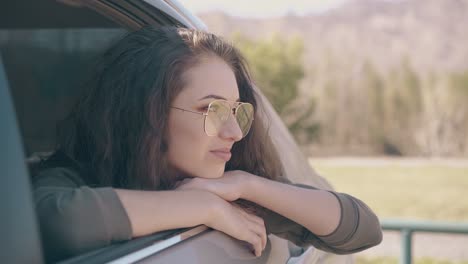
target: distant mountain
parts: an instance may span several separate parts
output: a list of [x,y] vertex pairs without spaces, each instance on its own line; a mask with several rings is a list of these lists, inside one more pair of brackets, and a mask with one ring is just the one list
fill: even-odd
[[282,17],[262,19],[253,19],[232,17],[220,12],[214,12],[198,14],[201,19],[205,22],[210,30],[224,36],[230,36],[231,32],[239,31],[248,36],[255,38],[264,37],[276,32],[286,36],[301,35],[306,43],[306,64],[310,64],[325,52],[329,52],[335,56],[344,56],[356,59],[368,59],[383,67],[394,65],[404,59],[408,61],[419,71],[456,71],[468,69],[468,0],[351,0],[340,6],[321,14],[311,14],[304,16],[289,15]]

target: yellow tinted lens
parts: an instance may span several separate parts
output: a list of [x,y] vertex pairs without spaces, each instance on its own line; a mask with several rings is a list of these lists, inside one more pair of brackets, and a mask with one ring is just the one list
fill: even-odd
[[205,120],[205,131],[209,136],[213,136],[217,135],[221,128],[229,117],[230,113],[230,107],[229,103],[222,101],[213,101],[210,105],[208,109],[208,114]]
[[253,120],[254,110],[253,106],[249,103],[242,103],[242,104],[238,106],[236,113],[236,119],[239,126],[242,131],[244,137],[245,136],[246,136],[250,129]]

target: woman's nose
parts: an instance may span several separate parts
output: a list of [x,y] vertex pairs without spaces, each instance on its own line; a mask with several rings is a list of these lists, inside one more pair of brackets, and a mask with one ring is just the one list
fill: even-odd
[[243,134],[237,122],[236,118],[232,113],[220,129],[219,136],[223,139],[227,139],[235,141],[239,141],[243,138]]

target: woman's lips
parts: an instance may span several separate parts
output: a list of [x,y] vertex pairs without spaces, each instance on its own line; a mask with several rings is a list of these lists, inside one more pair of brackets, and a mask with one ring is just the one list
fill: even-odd
[[209,151],[217,157],[221,159],[226,162],[229,161],[232,155],[230,151],[214,150],[216,151]]

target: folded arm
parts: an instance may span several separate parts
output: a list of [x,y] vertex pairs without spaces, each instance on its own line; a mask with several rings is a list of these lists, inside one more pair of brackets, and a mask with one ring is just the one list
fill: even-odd
[[208,223],[214,210],[215,200],[221,200],[216,195],[204,192],[189,192],[161,191],[157,192],[114,189],[109,187],[93,188],[86,186],[76,172],[65,168],[54,168],[45,171],[36,177],[34,184],[34,198],[47,261],[54,261],[136,237],[171,229],[194,226]]
[[362,201],[346,194],[323,190],[307,185],[291,183],[287,178],[281,178],[282,182],[274,181],[251,174],[244,171],[227,171],[222,178],[214,179],[205,179],[195,178],[185,180],[179,183],[178,189],[196,189],[211,192],[228,201],[234,201],[238,199],[244,199],[255,203],[267,209],[267,214],[264,218],[267,231],[291,241],[300,246],[312,245],[320,249],[338,254],[346,254],[360,251],[380,243],[382,239],[382,234],[378,218]]
[[283,237],[301,246],[313,245],[317,248],[338,254],[347,254],[357,252],[376,245],[382,241],[382,233],[378,218],[367,205],[358,199],[346,194],[317,189],[311,186],[300,184],[292,184],[286,178],[284,183],[273,181],[259,177],[252,177],[241,198],[250,200],[270,210],[265,219],[268,231]]

